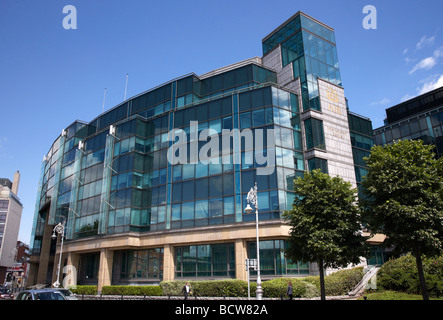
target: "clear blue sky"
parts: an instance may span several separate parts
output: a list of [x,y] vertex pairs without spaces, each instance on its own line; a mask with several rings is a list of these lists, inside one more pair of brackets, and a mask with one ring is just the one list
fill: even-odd
[[[64,128],[76,120],[90,121],[102,112],[104,88],[107,88],[105,110],[118,104],[124,99],[125,77],[129,73],[127,98],[177,77],[192,72],[198,75],[229,64],[262,54],[261,41],[267,34],[300,10],[329,25],[335,29],[342,80],[351,110],[371,118],[375,127],[381,126],[385,117],[385,109],[432,88],[443,85],[443,39],[441,14],[443,7],[442,0],[411,1],[309,0],[273,1],[253,0],[194,1],[108,0],[48,0],[42,1],[20,0],[1,0],[0,5],[0,176],[12,179],[16,169],[21,172],[19,196],[24,205],[19,240],[29,243],[41,162],[53,142]],[[62,23],[65,16],[62,12],[64,5],[74,5],[77,10],[77,30],[64,30]],[[377,8],[377,30],[363,29],[363,7],[369,4]]]

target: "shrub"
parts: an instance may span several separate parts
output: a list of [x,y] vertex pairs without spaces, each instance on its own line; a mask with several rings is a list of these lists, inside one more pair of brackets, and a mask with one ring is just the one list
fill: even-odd
[[186,282],[187,281],[182,281],[178,280],[180,281],[164,281],[160,282],[160,286],[162,290],[163,295],[168,296],[178,296],[182,295],[182,289]]
[[70,289],[74,294],[78,294],[79,295],[83,294],[88,295],[96,295],[97,293],[97,286],[93,285],[79,285],[74,289]]
[[282,296],[286,296],[287,287],[290,280],[292,282],[293,292],[293,296],[296,297],[310,298],[318,296],[319,292],[313,284],[306,282],[299,278],[280,278],[271,280],[262,283],[263,293],[264,297],[274,298],[278,298]]
[[[209,281],[188,281],[194,296],[195,295],[202,297],[208,296],[217,297],[248,297],[248,286],[247,281],[237,280],[211,280]],[[297,278],[280,278],[262,282],[263,293],[264,297],[279,298],[286,295],[286,291],[288,283],[291,280],[292,281],[294,297],[302,297],[311,298],[319,295],[319,292],[314,285]],[[182,289],[186,282],[187,281],[164,281],[160,283],[164,295],[179,296],[183,295]],[[256,282],[250,282],[250,295],[255,297],[256,286]]]
[[[243,297],[247,296],[247,282],[240,280],[214,280],[212,281],[197,281],[193,283],[193,289],[194,295],[203,296],[233,297]],[[255,283],[252,290],[252,283],[250,283],[251,287],[251,293],[254,289],[255,292]]]
[[162,296],[162,290],[160,286],[153,286],[155,285],[149,286],[117,286],[103,286],[102,291],[102,295],[123,295],[146,296]]
[[[416,294],[420,292],[420,286],[415,258],[410,254],[398,258],[387,261],[380,269],[377,275],[377,287],[381,289],[397,291]],[[443,295],[443,256],[436,258],[423,258],[423,267],[425,275],[425,280],[429,295],[438,297]]]
[[[179,281],[162,281],[159,286],[104,286],[101,294],[110,295],[167,296],[183,296],[182,289],[186,282],[188,282],[194,295],[202,297],[248,297],[248,286],[247,281],[231,279],[226,280],[190,281],[177,280]],[[286,295],[286,290],[290,280],[292,283],[294,297],[310,298],[319,296],[320,288],[318,276],[301,278],[278,278],[262,282],[263,296],[270,298],[279,298]],[[325,277],[326,291],[326,295],[341,295],[345,294],[352,289],[361,279],[363,275],[362,268],[356,268],[352,269],[338,271],[329,276]],[[77,294],[97,295],[97,286],[78,286],[73,292]],[[256,286],[256,282],[250,282],[250,292],[251,296],[255,296]],[[434,279],[434,287],[441,287],[441,283]]]
[[[211,280],[209,281],[188,281],[194,296],[195,295],[202,297],[206,296],[227,297],[247,297],[247,282],[240,280]],[[162,281],[160,285],[164,295],[177,296],[183,296],[182,289],[186,282],[187,281]],[[251,282],[250,284],[251,288],[251,292],[255,292],[256,284]]]
[[[327,296],[335,296],[346,295],[350,291],[362,280],[363,276],[363,267],[356,267],[358,268],[346,269],[337,271],[325,277],[325,291]],[[320,291],[320,276],[310,276],[303,279],[303,280],[312,284]]]

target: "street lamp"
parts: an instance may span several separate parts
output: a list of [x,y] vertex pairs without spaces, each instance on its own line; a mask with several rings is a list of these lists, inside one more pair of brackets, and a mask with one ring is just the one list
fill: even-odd
[[53,284],[54,287],[57,288],[60,286],[59,278],[60,276],[60,271],[62,255],[63,248],[63,244],[65,228],[65,220],[63,220],[63,221],[59,223],[54,227],[52,236],[51,237],[52,239],[56,239],[57,237],[56,233],[61,235],[61,242],[60,255],[59,262],[57,268],[57,280]]
[[247,205],[244,211],[248,214],[252,213],[253,209],[251,208],[250,204],[254,205],[255,209],[256,217],[256,238],[257,260],[257,285],[256,296],[257,300],[262,300],[263,295],[263,291],[261,286],[260,267],[259,244],[258,221],[258,212],[257,189],[257,183],[255,183],[254,187],[250,189],[250,190],[247,195]]

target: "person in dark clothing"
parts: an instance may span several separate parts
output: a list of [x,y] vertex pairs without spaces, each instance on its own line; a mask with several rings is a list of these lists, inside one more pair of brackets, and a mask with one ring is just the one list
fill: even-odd
[[287,296],[289,296],[289,299],[292,300],[293,296],[293,292],[292,283],[293,282],[289,281],[286,293]]
[[187,298],[190,292],[190,287],[187,281],[184,287],[183,287],[182,291],[184,294],[184,295],[185,298],[183,299],[187,300]]

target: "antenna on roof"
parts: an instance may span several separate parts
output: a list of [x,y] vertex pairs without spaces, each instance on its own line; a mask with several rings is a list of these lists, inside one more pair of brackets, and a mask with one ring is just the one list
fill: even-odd
[[106,87],[104,90],[104,96],[103,100],[102,113],[104,113],[105,100],[106,94]]
[[128,74],[126,74],[126,82],[125,89],[124,102],[126,99],[127,90],[128,78]]

